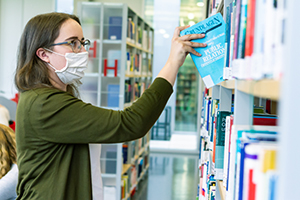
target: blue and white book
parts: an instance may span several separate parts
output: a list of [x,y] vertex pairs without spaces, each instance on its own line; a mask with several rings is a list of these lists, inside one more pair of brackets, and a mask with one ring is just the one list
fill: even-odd
[[108,92],[107,97],[107,106],[110,107],[119,107],[119,96],[120,86],[117,84],[108,84],[107,87]]
[[180,32],[181,36],[189,34],[205,34],[204,38],[192,40],[194,42],[202,43],[206,43],[208,45],[205,47],[201,47],[193,48],[198,52],[203,56],[197,56],[191,53],[190,54],[194,63],[200,74],[204,82],[206,87],[209,88],[223,81],[224,80],[223,75],[223,71],[225,55],[225,23],[221,14],[218,13]]
[[109,19],[108,37],[108,39],[113,40],[121,40],[122,28],[122,17],[120,16],[110,16]]

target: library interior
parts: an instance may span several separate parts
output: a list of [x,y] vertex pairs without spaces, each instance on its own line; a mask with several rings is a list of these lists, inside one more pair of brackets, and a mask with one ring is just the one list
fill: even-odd
[[[296,39],[300,30],[298,11],[300,1],[296,0],[68,0],[0,0],[0,200],[48,199],[145,200],[271,200],[300,199],[297,191],[298,187],[300,159],[291,156],[300,154],[300,135],[297,131],[300,96],[300,87],[296,84],[299,59],[300,40]],[[178,59],[170,60],[179,50],[184,53],[183,62],[176,68]],[[174,74],[174,84],[167,78]],[[59,39],[70,33],[69,38]]]

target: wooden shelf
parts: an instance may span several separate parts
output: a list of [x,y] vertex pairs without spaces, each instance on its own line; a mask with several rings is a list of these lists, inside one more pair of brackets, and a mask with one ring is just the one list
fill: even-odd
[[[280,81],[278,80],[267,79],[264,79],[260,80],[229,80],[221,82],[219,85],[226,88],[231,89],[236,89],[243,92],[250,94],[251,94],[257,97],[266,98],[274,100],[278,100],[280,95]],[[237,81],[237,88],[235,88],[235,84]]]
[[246,93],[251,94],[257,97],[266,98],[268,98],[274,100],[278,100],[280,95],[280,81],[276,80],[266,79],[262,79],[264,80],[253,81],[255,80],[236,80],[237,82],[237,88],[238,90]]
[[126,197],[121,200],[128,200],[126,199],[130,198],[130,193],[127,193]]
[[131,42],[127,41],[126,40],[126,44],[131,47],[133,47],[140,50],[150,54],[152,54],[154,53],[150,51],[145,49],[144,48],[137,45]]
[[220,85],[223,87],[227,88],[228,89],[235,89],[235,79],[231,80],[228,80],[224,81],[219,84]]
[[125,74],[125,77],[130,78],[150,78],[153,77],[148,75],[144,75],[142,74],[143,75],[129,74]]
[[144,168],[142,173],[141,173],[139,178],[138,179],[137,183],[139,183],[143,177],[146,173],[149,167],[149,164],[146,164],[148,165]]
[[131,164],[123,164],[122,171],[122,175],[124,175],[128,170],[131,166]]
[[138,154],[138,156],[141,156],[143,153],[145,149],[143,146],[139,151]]
[[225,195],[226,191],[223,185],[223,181],[221,180],[217,180],[217,187],[218,187],[220,192],[221,200],[225,200]]

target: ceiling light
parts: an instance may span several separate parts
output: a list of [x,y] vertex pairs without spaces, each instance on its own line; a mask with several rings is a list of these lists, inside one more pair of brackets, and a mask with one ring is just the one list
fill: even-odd
[[167,30],[161,29],[160,28],[159,33],[163,34],[167,32],[165,31]]
[[163,37],[165,38],[169,38],[170,37],[169,34],[164,34]]
[[193,13],[189,13],[188,16],[189,19],[194,19],[194,14]]
[[197,6],[202,7],[204,6],[204,3],[203,2],[199,2],[198,1]]
[[196,23],[193,21],[189,21],[189,25],[192,26]]

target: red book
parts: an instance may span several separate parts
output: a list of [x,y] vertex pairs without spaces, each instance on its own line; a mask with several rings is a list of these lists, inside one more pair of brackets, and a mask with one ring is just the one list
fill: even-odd
[[276,126],[277,124],[277,118],[260,117],[258,117],[254,116],[253,121],[253,125],[271,126]]
[[248,200],[255,200],[256,185],[253,181],[253,170],[252,168],[249,172],[249,179],[248,188],[249,186]]
[[254,35],[255,17],[255,0],[250,0],[248,1],[247,16],[247,22],[246,33],[245,50],[245,57],[247,56],[251,56],[253,52],[254,40]]

